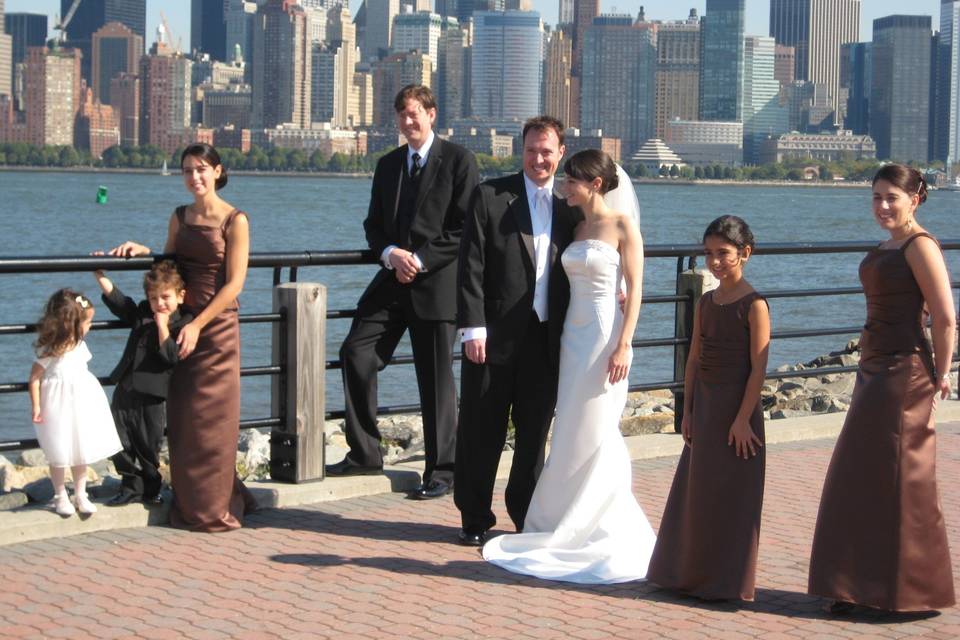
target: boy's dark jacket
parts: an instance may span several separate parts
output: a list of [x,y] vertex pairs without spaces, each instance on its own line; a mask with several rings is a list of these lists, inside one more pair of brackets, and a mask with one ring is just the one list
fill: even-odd
[[138,304],[124,294],[115,285],[110,294],[102,295],[103,302],[112,313],[132,327],[120,361],[110,375],[110,381],[154,397],[166,398],[172,368],[179,361],[176,337],[182,327],[194,319],[188,314],[181,314],[180,308],[170,315],[169,324],[170,336],[163,344],[159,344],[158,332],[149,303],[144,300]]

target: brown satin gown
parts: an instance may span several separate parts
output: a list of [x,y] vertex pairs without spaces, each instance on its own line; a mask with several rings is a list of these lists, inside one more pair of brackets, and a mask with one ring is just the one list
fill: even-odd
[[[202,329],[194,352],[177,364],[172,373],[167,401],[168,436],[174,497],[169,519],[173,526],[196,531],[213,532],[239,528],[245,509],[253,509],[252,497],[236,475],[235,467],[240,415],[240,347],[238,317],[238,306],[235,302]],[[174,244],[178,268],[186,284],[184,307],[196,317],[224,284],[226,277],[226,232],[239,211],[231,212],[220,227],[187,224],[184,219],[185,207],[178,207],[176,214],[180,222]]]
[[947,608],[955,603],[953,579],[945,525],[935,477],[935,438],[933,404],[935,389],[932,354],[922,329],[924,299],[905,257],[906,247],[923,233],[911,237],[900,249],[873,249],[861,263],[859,272],[867,300],[867,320],[861,336],[861,360],[851,404],[827,471],[813,543],[808,589],[811,594],[890,611],[921,611]]
[[[740,408],[748,378],[751,372],[749,310],[755,300],[765,300],[755,291],[725,306],[715,303],[711,291],[702,298],[699,309],[701,340],[699,367],[694,389],[691,427],[693,444],[682,452],[664,511],[647,576],[655,584],[706,599],[728,599],[753,600],[756,563],[764,486],[765,450],[759,447],[757,455],[746,460],[736,456],[735,447],[728,445],[728,432]],[[760,440],[764,441],[764,421],[759,400],[750,417],[751,427]]]

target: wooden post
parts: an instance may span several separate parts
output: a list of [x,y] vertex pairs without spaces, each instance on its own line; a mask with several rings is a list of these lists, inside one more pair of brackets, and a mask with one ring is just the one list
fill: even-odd
[[283,283],[273,288],[273,311],[285,314],[285,319],[273,324],[272,341],[272,360],[284,366],[284,373],[273,377],[271,393],[272,415],[280,415],[283,425],[271,433],[270,471],[273,480],[297,483],[324,478],[325,368],[325,323],[327,307],[326,287],[318,283]]
[[[694,311],[697,307],[701,298],[705,293],[714,289],[718,286],[719,282],[709,271],[692,268],[679,273],[677,277],[676,294],[688,296],[689,300],[676,303],[675,324],[675,338],[691,338],[693,329]],[[674,380],[680,381],[684,380],[686,362],[689,354],[689,344],[675,345],[674,354]],[[684,394],[683,389],[674,390],[674,422],[675,432],[680,433],[683,413]]]

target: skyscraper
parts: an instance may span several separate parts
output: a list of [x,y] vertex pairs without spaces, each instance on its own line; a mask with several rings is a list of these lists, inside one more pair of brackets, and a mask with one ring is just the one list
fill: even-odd
[[114,111],[120,131],[120,144],[126,146],[139,146],[140,100],[140,79],[138,75],[126,73],[122,73],[111,79],[111,106]]
[[25,94],[27,142],[35,146],[54,145],[73,145],[75,117],[80,105],[80,54],[77,50],[64,48],[53,50],[43,47],[30,48],[27,53],[25,80]]
[[157,145],[167,153],[171,153],[185,142],[191,123],[191,85],[192,61],[158,40],[152,47],[149,54],[140,58],[140,143]]
[[795,47],[778,44],[776,44],[775,53],[775,75],[783,88],[788,86],[796,80],[796,51]]
[[191,0],[191,21],[190,48],[191,52],[208,53],[213,60],[228,61],[228,56],[226,36],[226,15],[228,0]]
[[[257,2],[242,0],[228,0],[226,5],[225,26],[227,57],[229,62],[236,61],[237,49],[244,60],[249,61],[252,53],[254,24],[257,11]],[[247,80],[250,81],[252,68],[249,64],[246,68],[248,75]]]
[[575,0],[559,0],[558,13],[558,25],[572,24],[574,22],[575,10]]
[[[146,18],[146,0],[85,0],[80,3],[67,28],[67,46],[79,48],[83,54],[81,68],[83,77],[90,80],[92,58],[91,54],[92,34],[108,22],[119,21],[145,40]],[[65,18],[73,4],[73,0],[60,0],[60,15]]]
[[5,25],[4,2],[0,0],[0,95],[11,96],[12,94],[13,71],[14,67],[13,54],[13,37],[9,35]]
[[706,11],[701,24],[701,70],[699,82],[700,90],[700,119],[711,121],[740,121],[742,101],[745,0],[706,0]]
[[935,122],[934,157],[947,163],[948,169],[960,161],[960,0],[941,0],[940,30],[937,40],[937,73],[935,93]]
[[930,68],[931,64],[931,16],[893,15],[873,21],[873,71],[870,105],[870,134],[877,143],[877,158],[901,161],[927,161],[928,157]]
[[393,52],[402,52],[414,50],[418,50],[430,56],[432,60],[437,61],[440,35],[448,24],[457,25],[456,18],[442,18],[439,14],[423,11],[414,13],[403,13],[396,16],[393,23],[392,40],[391,48]]
[[301,6],[285,0],[269,0],[259,7],[254,31],[253,62],[253,122],[256,127],[271,128],[288,123],[299,128],[309,128],[311,111],[311,47],[307,33],[308,19]]
[[789,130],[788,111],[779,104],[780,84],[775,75],[775,41],[771,37],[747,36],[744,40],[743,103],[741,110],[743,126],[745,162],[755,164],[759,162],[762,142],[768,137],[777,136]]
[[[26,57],[27,47],[45,46],[48,20],[46,15],[25,13],[8,13],[3,15],[3,0],[0,0],[0,19],[3,23],[3,29],[11,39],[10,74],[9,74],[11,85],[8,93],[14,97],[15,104],[22,104],[23,92],[23,67]],[[6,56],[3,52],[4,46],[3,35],[0,33],[0,69],[4,68],[4,60]],[[0,76],[0,87],[5,80]],[[0,89],[0,95],[4,91]]]
[[699,103],[700,43],[700,23],[694,9],[686,21],[669,22],[658,24],[657,35],[657,58],[655,112],[655,137],[663,139],[666,131],[666,123],[675,118],[686,120],[695,120],[698,115]]
[[363,61],[370,62],[378,59],[390,51],[393,20],[399,13],[399,0],[364,0],[365,12],[365,27],[363,39],[360,43],[362,57]]
[[543,26],[538,12],[505,11],[501,12],[474,12],[474,36],[471,85],[471,116],[482,119],[522,121],[539,113],[540,108],[543,49]]
[[360,116],[360,88],[357,83],[355,70],[359,54],[356,43],[356,32],[348,9],[342,6],[329,10],[328,43],[314,43],[313,48],[314,63],[311,100],[312,104],[312,120],[319,122],[330,122],[334,127],[343,128],[359,126],[363,123]]
[[543,89],[543,112],[560,120],[564,123],[571,123],[571,79],[572,57],[572,41],[566,30],[561,27],[549,33],[546,47]]
[[470,58],[469,35],[467,30],[459,25],[454,18],[446,23],[438,44],[438,54],[435,91],[438,102],[438,119],[440,127],[445,127],[453,121],[467,116],[469,111],[469,76]]
[[573,0],[573,32],[572,45],[573,49],[572,68],[572,75],[579,77],[582,61],[585,31],[592,26],[594,18],[600,15],[599,0]]
[[140,57],[143,51],[143,40],[120,22],[111,22],[95,32],[92,38],[92,81],[93,99],[103,104],[111,104],[111,81],[113,77],[122,72],[137,74]]
[[643,145],[654,133],[657,25],[653,23],[638,23],[630,15],[602,15],[594,19],[592,26],[585,31],[582,68],[580,125],[584,129],[601,129],[604,136],[620,138],[624,155],[629,156]]
[[842,88],[846,90],[848,95],[845,123],[844,127],[858,135],[868,134],[870,130],[870,99],[872,75],[872,43],[866,42],[849,43],[842,46],[841,53],[840,83]]
[[395,118],[394,101],[396,94],[405,86],[411,84],[430,86],[433,70],[433,62],[426,54],[414,51],[392,54],[372,64],[374,94],[373,99],[373,124],[379,127],[388,128],[395,127],[396,122]]

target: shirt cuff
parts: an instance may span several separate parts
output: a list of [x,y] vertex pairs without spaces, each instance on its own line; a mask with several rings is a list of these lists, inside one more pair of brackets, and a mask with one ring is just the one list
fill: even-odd
[[487,332],[486,327],[471,327],[469,328],[465,328],[461,330],[461,342],[465,342],[469,340],[483,339],[484,341],[487,337]]
[[397,245],[388,245],[383,251],[380,256],[380,260],[384,267],[390,270],[394,269],[393,268],[389,260],[390,255],[394,249],[398,248]]
[[421,259],[420,258],[417,254],[413,253],[413,258],[415,261],[420,272],[425,272],[426,270]]

